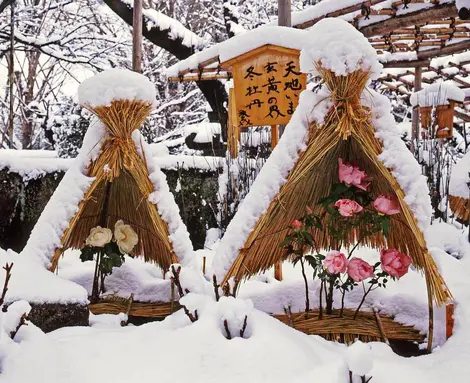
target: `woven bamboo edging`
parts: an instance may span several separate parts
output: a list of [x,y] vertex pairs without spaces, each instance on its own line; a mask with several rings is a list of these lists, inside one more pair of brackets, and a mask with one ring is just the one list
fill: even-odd
[[332,340],[347,343],[352,343],[358,338],[362,341],[379,341],[396,340],[415,341],[420,342],[424,341],[425,336],[411,326],[406,326],[396,322],[390,317],[379,315],[373,312],[359,312],[355,320],[353,319],[355,311],[351,310],[345,309],[343,313],[343,317],[339,317],[339,310],[333,310],[333,315],[327,315],[323,312],[323,318],[319,320],[319,311],[315,310],[309,311],[308,316],[305,312],[288,315],[272,315],[277,319],[286,324],[308,335],[319,335],[328,340]]
[[126,313],[131,316],[142,317],[165,317],[180,309],[180,306],[178,302],[173,302],[173,310],[172,307],[172,303],[168,302],[133,302],[129,308],[129,301],[124,299],[119,301],[115,300],[109,301],[104,300],[97,303],[89,304],[89,309],[94,315],[103,314],[113,314]]

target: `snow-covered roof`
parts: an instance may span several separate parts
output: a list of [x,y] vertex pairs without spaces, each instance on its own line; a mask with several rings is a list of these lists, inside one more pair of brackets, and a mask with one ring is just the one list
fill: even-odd
[[463,102],[465,98],[465,93],[459,88],[455,85],[450,83],[441,82],[437,82],[417,92],[413,93],[410,99],[412,106],[428,106],[443,105],[448,104],[449,100],[460,102]]
[[222,63],[265,45],[273,45],[293,49],[300,50],[303,45],[304,39],[308,36],[308,32],[292,28],[276,26],[264,26],[239,35],[238,35],[195,54],[186,59],[179,62],[170,67],[166,71],[167,77],[177,77],[182,73],[187,73],[192,70],[197,71],[202,66],[211,65],[215,73],[221,71],[217,64]]

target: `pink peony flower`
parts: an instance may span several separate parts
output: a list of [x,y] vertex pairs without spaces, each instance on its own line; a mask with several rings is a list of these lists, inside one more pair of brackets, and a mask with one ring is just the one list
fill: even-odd
[[346,270],[348,261],[344,254],[336,250],[331,250],[327,255],[324,261],[323,260],[323,265],[327,270],[330,274],[335,274],[344,273]]
[[291,227],[295,230],[300,230],[302,228],[303,224],[298,220],[294,220],[293,222],[292,220]]
[[338,208],[340,214],[345,217],[348,217],[363,210],[363,207],[356,202],[348,199],[341,199],[336,202],[334,206]]
[[400,214],[400,206],[398,201],[396,197],[392,195],[381,195],[374,201],[373,205],[375,209],[380,213],[378,214],[388,215]]
[[357,167],[347,163],[343,163],[342,159],[340,158],[338,159],[339,167],[339,181],[349,186],[352,185],[362,190],[366,191],[371,182],[367,182],[367,174],[363,171],[362,171]]
[[349,262],[347,268],[347,272],[349,276],[352,280],[356,282],[360,282],[368,278],[371,278],[375,276],[372,266],[363,260],[359,258],[353,257]]
[[409,265],[411,264],[411,260],[409,256],[402,253],[395,249],[383,249],[381,252],[381,266],[382,270],[391,276],[398,278],[400,278],[408,272]]

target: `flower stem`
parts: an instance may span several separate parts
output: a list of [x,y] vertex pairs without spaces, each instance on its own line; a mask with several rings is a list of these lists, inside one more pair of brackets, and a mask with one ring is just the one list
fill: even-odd
[[329,287],[327,295],[326,308],[326,310],[327,314],[331,315],[332,314],[333,302],[333,293],[335,277],[334,276],[330,276],[328,283],[329,283]]
[[319,297],[319,319],[322,319],[323,314],[322,307],[322,298],[324,282],[325,281],[321,280],[320,292]]
[[344,305],[344,301],[346,290],[347,289],[343,288],[342,295],[341,304],[340,317],[343,317]]
[[91,301],[93,302],[97,302],[99,298],[99,273],[100,269],[101,251],[99,251],[96,255],[96,261],[94,274],[92,290]]
[[306,306],[305,311],[307,314],[309,310],[309,294],[307,277],[305,271],[304,261],[302,257],[300,260],[303,278],[304,279],[306,298],[305,297],[306,302]]
[[[365,300],[366,297],[370,292],[373,286],[372,283],[369,288],[365,293],[354,315],[353,319],[356,319],[358,313]],[[364,287],[364,282],[363,285]]]

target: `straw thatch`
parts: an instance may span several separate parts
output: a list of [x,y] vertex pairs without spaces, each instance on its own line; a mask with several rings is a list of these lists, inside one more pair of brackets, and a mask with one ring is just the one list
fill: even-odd
[[[342,158],[347,162],[354,162],[373,179],[370,190],[373,195],[392,194],[397,195],[401,208],[401,213],[392,217],[388,238],[378,234],[362,239],[361,244],[377,248],[395,248],[409,255],[417,268],[425,272],[430,296],[439,304],[444,304],[451,295],[426,247],[424,237],[412,212],[404,200],[405,194],[391,172],[377,159],[383,150],[371,122],[371,110],[361,104],[360,97],[369,77],[369,73],[359,70],[345,76],[337,76],[332,72],[318,66],[318,70],[329,89],[334,106],[328,113],[323,126],[312,124],[309,129],[307,149],[300,156],[278,194],[258,221],[240,253],[223,280],[224,285],[232,276],[238,281],[266,270],[277,262],[285,260],[288,255],[279,245],[284,239],[292,221],[304,215],[306,205],[313,207],[315,213],[322,214],[322,209],[316,202],[329,195],[332,184],[338,181],[338,158]],[[317,247],[324,249],[347,247],[358,240],[359,232],[351,229],[350,236],[339,242],[332,239],[327,233],[314,229],[312,235]]]
[[314,310],[308,313],[308,317],[305,313],[297,313],[290,315],[272,315],[277,319],[290,326],[309,335],[319,335],[328,340],[337,341],[344,343],[353,343],[357,338],[365,342],[376,341],[399,340],[423,342],[425,336],[411,326],[406,326],[396,322],[391,317],[376,314],[372,312],[359,312],[356,319],[354,319],[355,310],[344,309],[343,313],[343,317],[339,317],[339,310],[334,310],[331,316],[323,313],[322,319],[320,319],[318,310]]
[[89,308],[92,313],[96,315],[103,314],[111,314],[115,315],[121,313],[126,313],[131,316],[153,318],[163,318],[170,315],[181,308],[178,302],[132,302],[129,306],[129,301],[124,298],[120,300],[115,299],[113,300],[102,300],[96,303],[89,304]]
[[449,195],[449,204],[450,208],[454,214],[455,214],[458,219],[464,222],[468,222],[469,220],[470,206],[470,199],[456,196]]
[[145,157],[141,157],[131,136],[133,131],[141,126],[150,112],[151,104],[137,100],[118,100],[112,102],[110,106],[87,107],[104,123],[109,136],[102,146],[100,155],[87,169],[87,176],[96,178],[86,192],[77,212],[70,222],[63,236],[62,241],[63,248],[55,252],[52,262],[51,270],[55,270],[61,253],[68,248],[82,248],[92,228],[98,226],[113,228],[117,220],[123,220],[126,224],[130,224],[138,235],[139,241],[134,251],[135,255],[144,257],[146,261],[152,261],[156,263],[166,271],[172,263],[177,262],[177,258],[173,251],[170,241],[167,223],[163,221],[158,212],[157,206],[148,201],[148,195],[154,191],[154,186],[150,180]]

